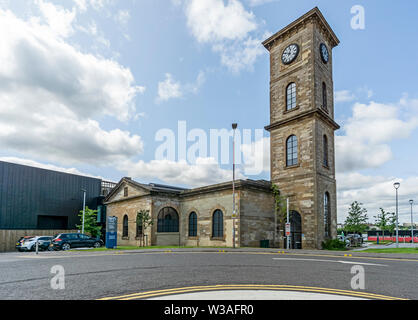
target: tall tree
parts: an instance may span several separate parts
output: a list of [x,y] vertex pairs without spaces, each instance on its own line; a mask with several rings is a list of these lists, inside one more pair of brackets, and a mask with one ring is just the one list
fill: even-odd
[[[101,233],[101,228],[97,223],[97,214],[98,210],[93,210],[88,207],[88,206],[85,208],[84,223],[84,232],[91,235],[91,237],[100,237]],[[80,217],[80,225],[76,225],[77,229],[81,231],[82,231],[83,215],[83,210],[80,210],[80,212],[78,216]]]
[[356,233],[363,233],[367,228],[368,217],[367,214],[367,209],[360,207],[364,204],[356,202],[355,200],[351,205],[345,223],[345,230],[349,232]]

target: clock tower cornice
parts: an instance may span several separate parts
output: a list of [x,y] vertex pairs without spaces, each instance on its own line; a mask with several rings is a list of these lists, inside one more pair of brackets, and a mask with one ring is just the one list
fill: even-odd
[[275,34],[273,35],[262,43],[266,49],[270,51],[270,50],[276,42],[280,41],[295,30],[303,26],[307,23],[311,21],[315,21],[321,28],[327,36],[329,43],[332,48],[336,47],[340,42],[338,38],[333,31],[318,8],[317,6],[310,11]]

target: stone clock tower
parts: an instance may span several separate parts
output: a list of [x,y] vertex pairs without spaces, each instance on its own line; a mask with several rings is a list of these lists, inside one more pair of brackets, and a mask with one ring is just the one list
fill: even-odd
[[291,212],[292,248],[321,248],[321,243],[324,239],[336,237],[337,220],[334,133],[340,127],[334,120],[334,98],[333,89],[332,50],[340,42],[317,7],[316,7],[262,43],[270,53],[270,124],[265,128],[270,132],[271,146],[271,181],[279,186],[282,196],[288,197]]

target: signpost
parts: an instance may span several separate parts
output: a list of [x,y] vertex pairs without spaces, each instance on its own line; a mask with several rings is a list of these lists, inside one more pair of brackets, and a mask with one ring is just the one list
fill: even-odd
[[290,249],[290,238],[291,234],[290,223],[290,219],[289,202],[289,198],[286,199],[287,205],[287,220],[285,232],[286,232],[287,245],[287,249]]
[[109,249],[116,249],[117,247],[117,217],[110,216],[107,218],[106,231],[106,248]]

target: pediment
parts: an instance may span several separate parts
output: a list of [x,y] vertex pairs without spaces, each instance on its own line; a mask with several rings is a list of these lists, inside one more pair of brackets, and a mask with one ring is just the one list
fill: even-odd
[[123,200],[150,194],[150,189],[138,183],[126,179],[122,179],[118,184],[112,191],[105,200],[105,202],[111,202]]

